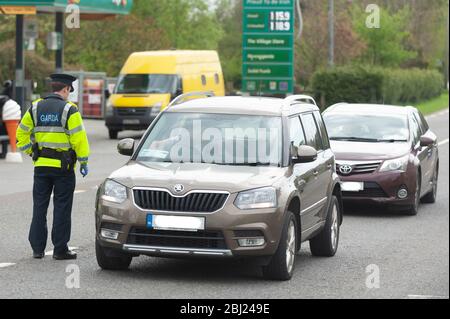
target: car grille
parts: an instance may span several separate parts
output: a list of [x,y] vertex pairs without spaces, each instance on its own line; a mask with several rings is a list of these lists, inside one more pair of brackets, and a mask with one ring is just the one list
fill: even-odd
[[176,212],[180,212],[211,213],[216,211],[223,207],[229,195],[225,193],[191,193],[183,197],[176,197],[172,195],[167,191],[159,190],[155,190],[135,189],[133,191],[135,204],[142,209],[149,210]]
[[130,116],[144,116],[147,112],[147,108],[139,107],[141,108],[117,108],[117,114],[120,116],[125,116],[123,117]]
[[360,174],[369,174],[373,173],[378,170],[378,169],[381,164],[381,162],[367,162],[363,163],[351,164],[347,164],[352,167],[352,170],[350,174],[343,174],[340,168],[347,163],[342,162],[344,163],[340,163],[336,164],[336,170],[338,174],[344,176],[348,176]]
[[358,197],[365,198],[385,198],[389,197],[386,193],[380,186],[380,185],[374,182],[365,182],[364,185],[364,190],[359,192],[342,192],[342,195],[345,197],[360,198]]
[[200,231],[196,232],[155,230],[132,227],[127,238],[127,244],[134,245],[179,248],[200,249],[228,249],[222,232],[218,231]]

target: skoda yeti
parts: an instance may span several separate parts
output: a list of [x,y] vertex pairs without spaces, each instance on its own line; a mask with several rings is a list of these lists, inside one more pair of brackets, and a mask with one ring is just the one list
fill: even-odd
[[119,153],[131,157],[126,165],[112,174],[99,188],[96,205],[96,253],[99,267],[109,270],[126,270],[134,257],[142,255],[160,257],[249,258],[262,267],[265,279],[289,280],[294,272],[296,257],[302,243],[309,241],[312,255],[331,257],[337,253],[342,216],[342,208],[340,184],[335,168],[335,159],[321,115],[313,99],[307,96],[292,96],[285,99],[249,97],[215,97],[196,99],[181,96],[159,115],[149,128],[138,146],[133,139],[122,140],[118,146]]

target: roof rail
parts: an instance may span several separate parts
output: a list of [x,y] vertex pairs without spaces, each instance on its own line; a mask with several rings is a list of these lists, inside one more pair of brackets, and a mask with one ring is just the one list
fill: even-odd
[[189,98],[199,96],[210,97],[214,97],[215,95],[213,91],[207,91],[203,92],[191,92],[183,94],[182,94],[177,97],[169,104],[167,108],[169,108],[182,103],[186,101]]
[[284,101],[289,106],[294,103],[297,102],[303,102],[308,104],[312,104],[316,106],[317,106],[317,104],[315,100],[311,96],[305,95],[293,95],[285,98]]

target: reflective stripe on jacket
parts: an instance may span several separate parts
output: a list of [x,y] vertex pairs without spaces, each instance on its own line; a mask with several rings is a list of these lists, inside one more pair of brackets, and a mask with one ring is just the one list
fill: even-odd
[[[65,102],[59,95],[53,94],[43,99],[36,100],[24,116],[17,131],[17,145],[19,149],[27,154],[32,154],[32,146],[35,141],[38,145],[39,149],[46,148],[54,149],[58,151],[67,151],[72,149],[77,153],[78,161],[82,164],[87,164],[89,157],[89,145],[87,136],[81,116],[76,105],[70,102]],[[40,158],[34,163],[36,167],[53,167],[60,168],[61,164],[59,160],[44,158]]]

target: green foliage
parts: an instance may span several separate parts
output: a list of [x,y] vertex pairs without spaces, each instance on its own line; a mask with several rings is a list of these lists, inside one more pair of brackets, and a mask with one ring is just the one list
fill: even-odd
[[[25,56],[25,61],[26,79],[30,79],[38,84],[37,92],[44,90],[45,84],[45,80],[54,69],[54,64],[33,52],[27,52]],[[0,85],[5,80],[10,79],[14,79],[15,69],[15,45],[14,41],[8,41],[6,42],[0,43]]]
[[166,34],[161,30],[155,27],[152,19],[132,15],[128,16],[120,16],[104,21],[81,21],[81,29],[66,30],[66,46],[65,59],[67,63],[86,71],[98,71],[105,72],[110,76],[116,76],[120,71],[124,63],[130,54],[137,51],[145,51],[166,49],[170,46]]
[[434,70],[412,69],[394,69],[375,67],[374,68],[368,67],[354,66],[352,67],[339,67],[329,70],[319,71],[314,74],[312,82],[312,86],[316,95],[322,102],[323,106],[328,106],[339,102],[358,103],[369,103],[398,104],[411,103],[432,98],[440,95],[443,89],[443,77],[439,72]]
[[408,29],[411,16],[409,7],[406,6],[394,13],[392,13],[380,7],[380,28],[368,28],[366,22],[368,14],[364,12],[360,6],[355,6],[353,12],[354,26],[361,39],[366,43],[367,48],[361,57],[362,62],[372,65],[388,66],[393,67],[398,66],[407,61],[416,57],[417,53],[413,51],[409,51],[405,46],[406,42],[411,35]]
[[422,102],[419,102],[419,103],[415,105],[421,112],[425,114],[429,114],[445,109],[449,107],[449,94],[448,89],[447,91],[438,97],[433,99]]
[[164,30],[169,39],[171,48],[180,49],[217,49],[218,42],[222,35],[222,30],[216,19],[214,12],[210,11],[208,6],[208,2],[203,0],[166,0],[162,1],[154,0],[135,0],[132,14],[141,18],[145,17],[154,21],[154,26],[159,29]]
[[383,80],[382,75],[377,72],[372,72],[362,67],[341,67],[317,72],[313,75],[312,82],[312,87],[317,96],[327,104],[330,105],[341,102],[355,103],[362,102],[377,102],[382,98]]
[[[172,49],[218,49],[229,93],[240,88],[242,67],[242,0],[135,0],[133,10],[130,15],[97,21],[81,20],[81,29],[65,30],[65,69],[70,70],[102,71],[116,77],[129,54],[136,51]],[[336,31],[335,63],[339,66],[349,65],[356,62],[367,65],[394,68],[418,67],[422,69],[430,68],[443,70],[448,6],[448,0],[407,1],[377,0],[381,10],[381,29],[368,29],[365,24],[368,14],[365,9],[373,0],[350,1],[346,0],[335,0],[335,27]],[[327,1],[302,0],[304,31],[301,41],[296,41],[295,73],[297,82],[308,89],[314,72],[327,66],[328,47],[327,12]],[[31,70],[34,80],[39,72],[54,65],[54,52],[46,49],[46,35],[54,29],[55,15],[39,14],[33,18],[39,21],[39,37],[36,43],[36,51],[27,53],[27,57],[38,70]],[[14,54],[15,16],[0,15],[0,80],[14,77]],[[351,91],[357,91],[364,95],[357,99],[377,100],[381,91],[393,100],[406,98],[396,90],[389,90],[391,86],[378,88],[377,76],[366,70],[358,76],[368,77],[375,86],[369,88],[366,80],[361,83],[355,79],[354,68],[350,68],[346,77],[355,82],[332,95],[358,96]],[[397,75],[390,77],[390,81],[406,82]],[[414,90],[421,93],[421,86]],[[413,93],[408,98],[416,99]]]
[[383,75],[383,97],[386,103],[396,104],[409,102],[414,103],[420,101],[427,100],[440,95],[443,89],[443,76],[438,71],[414,68],[406,70],[398,69],[375,69],[375,71]]
[[225,80],[227,84],[228,91],[233,91],[233,90],[241,87],[242,67],[242,2],[239,0],[237,4],[234,0],[220,0],[218,4],[216,11],[217,20],[223,29],[223,35],[219,42],[218,47],[222,64]]

